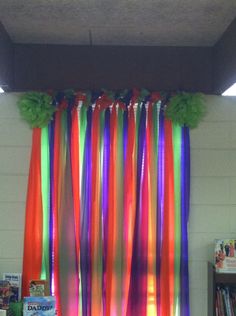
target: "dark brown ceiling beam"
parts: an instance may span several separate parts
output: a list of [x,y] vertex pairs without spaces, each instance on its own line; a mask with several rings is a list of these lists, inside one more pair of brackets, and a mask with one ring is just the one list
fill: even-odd
[[236,19],[230,24],[230,25],[216,44],[213,50],[214,61],[213,68],[214,91],[219,94],[223,92],[234,83],[236,82]]
[[3,26],[1,22],[0,23],[0,86],[3,87],[6,91],[8,90],[12,90],[13,88],[13,63],[14,49],[13,44],[8,34]]
[[13,90],[50,89],[56,90],[69,88],[78,89],[99,89],[103,88],[112,89],[119,89],[136,87],[140,88],[144,87],[151,90],[157,90],[174,91],[178,90],[197,91],[201,91],[207,93],[212,93],[212,48],[190,47],[150,47],[100,46],[80,46],[15,44],[15,64],[14,79],[15,85]]

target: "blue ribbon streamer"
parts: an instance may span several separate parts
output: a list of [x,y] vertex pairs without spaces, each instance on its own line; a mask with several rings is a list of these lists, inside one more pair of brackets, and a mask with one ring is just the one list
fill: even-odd
[[189,191],[190,183],[190,151],[189,132],[189,128],[183,126],[182,130],[181,159],[181,212],[182,210],[181,219],[181,262],[180,266],[181,284],[180,308],[181,312],[181,316],[190,316],[189,297],[189,283],[188,260],[188,235],[187,228],[189,212],[190,190]]
[[82,292],[82,304],[83,316],[87,316],[91,314],[91,259],[90,252],[91,254],[90,237],[90,230],[91,196],[91,138],[92,116],[92,107],[90,106],[87,111],[87,124],[85,140],[85,149],[83,163],[83,174],[82,197],[82,214],[81,241],[80,249],[81,253],[81,270]]

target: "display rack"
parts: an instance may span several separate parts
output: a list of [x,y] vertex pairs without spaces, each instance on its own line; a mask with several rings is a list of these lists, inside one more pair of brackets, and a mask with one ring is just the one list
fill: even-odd
[[216,273],[214,265],[210,262],[208,262],[208,316],[216,316],[215,308],[216,290],[217,285],[236,285],[236,273]]

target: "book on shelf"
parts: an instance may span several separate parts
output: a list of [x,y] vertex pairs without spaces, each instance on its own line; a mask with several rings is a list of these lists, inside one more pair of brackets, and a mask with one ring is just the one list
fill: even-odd
[[56,297],[49,296],[45,296],[43,297],[25,297],[23,301],[23,315],[26,316],[36,316],[34,315],[41,316],[54,316],[56,315],[55,298]]
[[223,273],[236,273],[236,239],[216,239],[215,242],[215,246],[214,261],[216,272]]
[[236,299],[235,301],[236,293],[236,288],[234,287],[222,286],[218,286],[216,290],[216,300],[215,307],[216,315],[221,316],[236,316]]
[[49,286],[47,281],[45,280],[31,280],[29,286],[30,297],[31,296],[48,296],[50,295],[49,290]]
[[11,296],[10,301],[11,302],[19,302],[21,299],[22,280],[22,276],[21,273],[3,273],[3,280],[5,280],[9,282],[11,286],[11,291],[15,294]]
[[13,295],[11,291],[11,286],[9,282],[5,280],[0,280],[0,309],[5,310],[7,310],[9,307],[10,301],[10,297]]

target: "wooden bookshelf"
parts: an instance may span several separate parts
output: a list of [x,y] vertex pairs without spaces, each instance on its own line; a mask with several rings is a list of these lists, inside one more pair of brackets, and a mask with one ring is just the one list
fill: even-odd
[[215,307],[216,289],[217,285],[236,285],[236,273],[217,273],[212,263],[208,261],[208,316],[214,316],[216,315],[215,311]]

